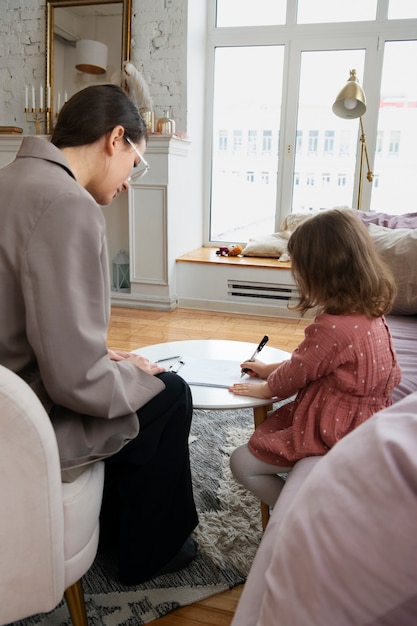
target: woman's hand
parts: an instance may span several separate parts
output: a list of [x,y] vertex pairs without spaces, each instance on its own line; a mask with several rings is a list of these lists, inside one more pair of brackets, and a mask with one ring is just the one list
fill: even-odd
[[148,374],[155,375],[166,371],[166,369],[157,364],[152,362],[148,359],[139,355],[130,353],[126,360],[130,361],[140,369],[148,373]]
[[249,396],[257,398],[266,399],[272,398],[273,396],[269,387],[268,383],[266,382],[252,383],[236,383],[229,387],[229,391],[236,395]]
[[108,355],[110,359],[116,361],[127,360],[131,362],[140,369],[151,375],[155,375],[166,371],[166,369],[157,364],[150,361],[146,358],[139,355],[128,352],[120,351],[108,350]]
[[126,359],[129,355],[131,353],[118,350],[112,350],[108,349],[108,356],[111,360],[116,361],[120,361]]

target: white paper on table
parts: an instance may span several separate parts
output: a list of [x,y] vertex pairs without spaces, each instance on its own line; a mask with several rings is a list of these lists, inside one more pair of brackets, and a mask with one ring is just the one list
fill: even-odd
[[250,377],[245,375],[241,378],[241,370],[239,361],[215,359],[208,359],[184,356],[182,357],[184,364],[178,369],[177,374],[183,378],[189,385],[228,388],[234,383],[245,382],[245,383],[260,382],[260,378]]

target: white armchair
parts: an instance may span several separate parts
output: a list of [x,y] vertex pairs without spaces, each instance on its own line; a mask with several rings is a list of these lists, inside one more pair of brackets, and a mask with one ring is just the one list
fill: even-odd
[[99,531],[99,520],[104,478],[104,463],[100,462],[89,466],[73,483],[62,483],[57,444],[53,428],[46,412],[35,394],[19,376],[0,365],[0,543],[1,547],[0,570],[0,626],[38,613],[49,612],[57,606],[65,595],[74,626],[87,626],[87,620],[81,579],[93,562],[97,551]]

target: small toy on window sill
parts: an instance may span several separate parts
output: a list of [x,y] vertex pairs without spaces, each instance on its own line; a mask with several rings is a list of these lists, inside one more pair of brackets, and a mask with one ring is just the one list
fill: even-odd
[[231,244],[231,245],[223,247],[221,247],[216,251],[216,255],[223,256],[237,256],[242,253],[243,249],[239,244]]

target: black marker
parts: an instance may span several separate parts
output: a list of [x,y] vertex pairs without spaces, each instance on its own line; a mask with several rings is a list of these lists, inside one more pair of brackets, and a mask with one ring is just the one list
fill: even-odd
[[[254,361],[257,355],[263,348],[265,346],[269,339],[269,337],[265,335],[257,347],[249,361]],[[241,373],[241,377],[249,371],[247,368],[244,368]]]

